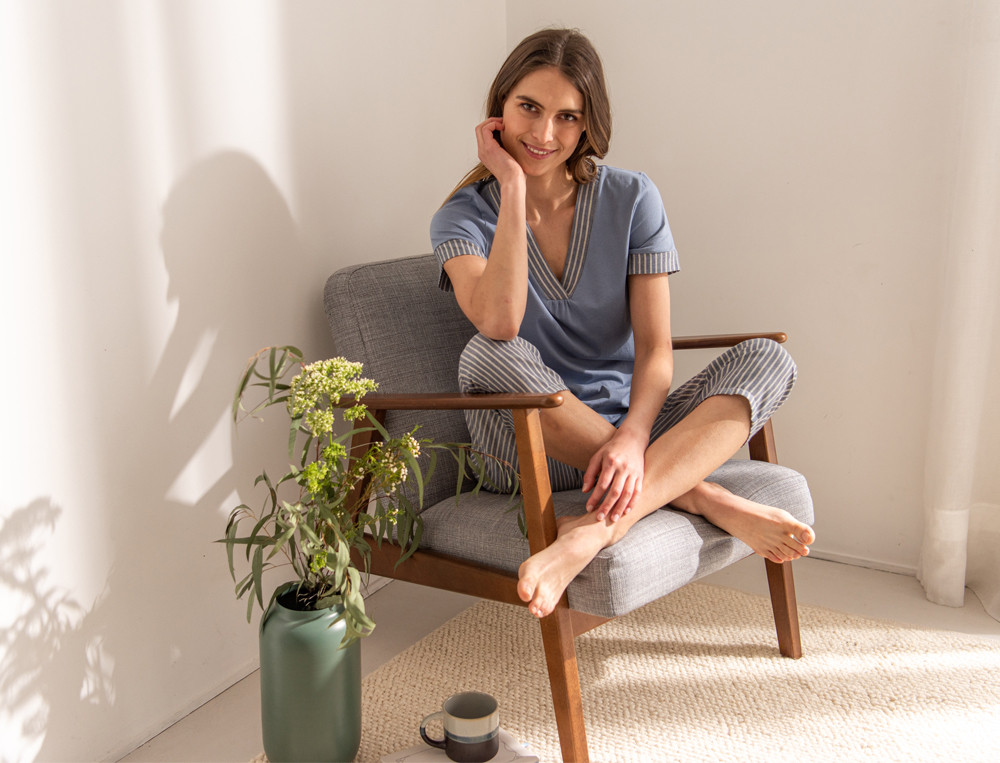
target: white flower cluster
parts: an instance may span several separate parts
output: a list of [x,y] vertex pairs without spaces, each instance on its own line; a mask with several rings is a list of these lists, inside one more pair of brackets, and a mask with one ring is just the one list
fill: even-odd
[[420,453],[420,443],[411,433],[404,436],[401,440],[401,447],[409,452],[414,458],[419,457]]
[[420,442],[410,433],[392,441],[387,448],[379,448],[375,453],[382,482],[382,488],[390,494],[406,481],[409,475],[408,460],[403,453],[407,453],[416,459],[420,454]]
[[[360,399],[369,392],[375,391],[378,385],[372,380],[361,376],[362,364],[340,357],[308,363],[291,382],[288,409],[292,416],[302,416],[306,425],[315,436],[331,434],[336,419],[328,406],[338,404],[343,396],[353,396]],[[356,420],[364,415],[365,407],[360,404],[345,410],[345,418]]]

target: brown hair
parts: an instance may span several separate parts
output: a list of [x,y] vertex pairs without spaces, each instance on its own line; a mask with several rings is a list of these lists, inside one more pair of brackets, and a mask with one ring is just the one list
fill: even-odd
[[[571,176],[579,184],[590,182],[596,175],[597,167],[592,157],[603,158],[609,147],[611,132],[611,109],[600,58],[590,41],[578,31],[570,29],[547,29],[532,34],[516,46],[498,72],[489,91],[486,101],[486,117],[502,117],[504,103],[518,82],[533,71],[548,67],[555,67],[573,84],[583,97],[583,117],[586,128],[575,150],[566,163]],[[492,173],[480,162],[462,180],[449,196],[466,186],[492,177]]]

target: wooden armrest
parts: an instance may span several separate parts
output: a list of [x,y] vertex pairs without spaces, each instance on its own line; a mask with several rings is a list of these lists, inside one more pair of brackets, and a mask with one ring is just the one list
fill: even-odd
[[[473,394],[451,393],[370,393],[361,399],[361,403],[374,410],[465,410],[488,409],[513,410],[522,409],[553,408],[563,404],[563,396],[558,393],[534,394]],[[341,408],[352,407],[355,403],[355,397],[345,397],[334,407]]]
[[778,343],[784,343],[787,339],[787,334],[783,332],[767,332],[761,333],[726,334],[722,335],[707,335],[676,337],[672,338],[673,349],[698,349],[731,347],[744,341],[759,338],[770,339]]

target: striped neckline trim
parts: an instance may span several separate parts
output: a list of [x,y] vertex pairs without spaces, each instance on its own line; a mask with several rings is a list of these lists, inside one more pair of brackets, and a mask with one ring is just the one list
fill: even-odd
[[[530,227],[526,225],[529,271],[539,289],[546,298],[552,300],[570,299],[581,278],[589,245],[597,193],[597,185],[603,168],[598,167],[598,176],[591,182],[579,186],[568,249],[561,280],[557,278],[549,266],[539,248]],[[495,212],[499,213],[500,199],[499,184],[494,180],[486,187]]]

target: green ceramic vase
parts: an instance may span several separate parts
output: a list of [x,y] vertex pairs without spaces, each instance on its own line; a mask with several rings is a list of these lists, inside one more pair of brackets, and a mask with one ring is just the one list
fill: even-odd
[[343,611],[342,605],[319,611],[301,611],[290,608],[281,602],[291,602],[293,583],[281,587],[262,617],[259,634],[262,725],[264,750],[269,761],[276,763],[299,761],[349,762],[353,760],[360,746],[361,732],[361,677],[360,640],[345,649],[339,648],[346,629],[344,621],[336,622]]

